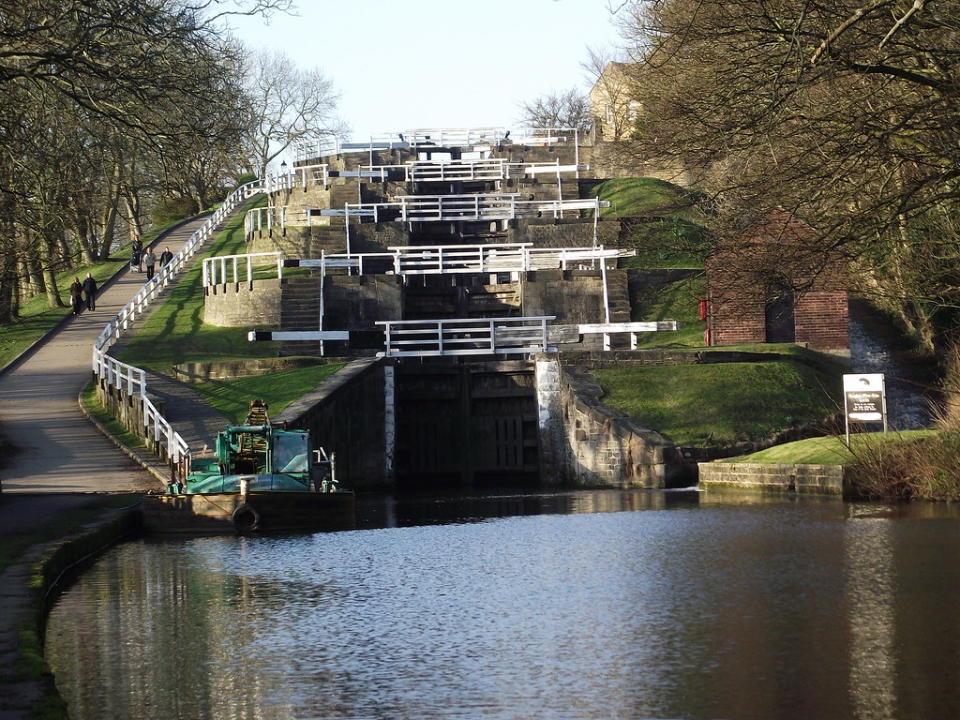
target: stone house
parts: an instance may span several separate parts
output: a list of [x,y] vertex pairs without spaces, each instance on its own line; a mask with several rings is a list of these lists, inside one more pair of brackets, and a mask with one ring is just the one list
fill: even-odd
[[626,139],[632,134],[634,123],[640,111],[640,103],[631,97],[629,72],[632,64],[609,61],[589,92],[594,140],[602,142],[614,142]]
[[825,257],[823,251],[814,241],[818,234],[809,226],[785,210],[775,210],[710,255],[706,263],[707,296],[701,308],[701,315],[706,325],[706,344],[712,346],[775,342],[794,342],[815,349],[844,355],[849,354],[847,266],[841,257]]

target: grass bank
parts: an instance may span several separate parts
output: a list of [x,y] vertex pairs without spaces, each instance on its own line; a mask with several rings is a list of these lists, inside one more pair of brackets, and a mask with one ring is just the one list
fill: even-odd
[[860,457],[874,449],[878,444],[891,443],[908,443],[935,436],[937,431],[929,430],[910,431],[883,433],[860,433],[851,436],[851,449],[847,447],[844,436],[828,436],[812,438],[777,445],[751,454],[725,459],[717,462],[776,464],[836,464],[849,465],[857,463]]
[[636,296],[630,319],[634,321],[678,321],[681,329],[671,332],[640,333],[637,342],[638,348],[693,348],[704,349],[704,326],[699,317],[699,303],[705,292],[705,279],[701,274],[666,282],[660,285],[646,285]]
[[[57,274],[57,281],[61,296],[68,307],[48,308],[46,293],[42,293],[29,299],[21,306],[19,319],[11,325],[0,327],[0,367],[4,366],[55,327],[72,312],[69,306],[69,286],[75,277],[84,278],[89,271],[100,286],[110,279],[129,262],[129,244],[125,244],[112,252],[110,259],[89,265],[82,265]],[[144,245],[152,242],[162,233],[182,221],[176,221],[162,227],[150,230],[143,237]]]
[[627,260],[624,267],[649,268],[702,268],[708,240],[708,234],[705,225],[706,214],[701,210],[702,196],[679,186],[656,178],[641,177],[604,180],[592,189],[591,194],[611,203],[610,207],[601,209],[601,218],[623,220],[620,244],[637,250],[637,257]]
[[604,402],[648,427],[664,434],[678,444],[693,446],[722,446],[744,441],[757,441],[793,427],[825,422],[839,408],[840,376],[791,357],[784,357],[773,361],[760,363],[729,363],[664,367],[621,368],[597,370],[593,373],[605,393]]
[[262,376],[240,378],[228,381],[217,380],[194,384],[193,389],[211,405],[236,423],[242,422],[246,417],[250,400],[259,398],[268,401],[270,415],[276,415],[297,399],[347,364],[340,362],[282,371]]
[[[176,364],[191,361],[209,361],[277,356],[277,343],[251,343],[245,338],[249,328],[227,328],[205,325],[203,321],[204,297],[202,283],[202,258],[218,255],[243,253],[245,247],[242,212],[236,214],[210,244],[208,248],[172,288],[170,293],[132,338],[127,342],[119,354],[122,361],[150,370],[164,372]],[[265,203],[265,199],[260,199],[254,206]]]

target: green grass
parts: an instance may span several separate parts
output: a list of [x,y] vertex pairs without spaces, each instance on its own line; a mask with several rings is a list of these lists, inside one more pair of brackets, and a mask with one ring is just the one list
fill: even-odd
[[263,399],[268,402],[270,414],[275,416],[290,404],[314,388],[322,381],[343,367],[347,363],[330,363],[272,373],[268,375],[241,378],[229,381],[210,381],[193,385],[194,390],[210,404],[229,418],[233,423],[241,423],[246,417],[250,399]]
[[133,449],[148,449],[143,439],[128,430],[111,414],[106,410],[100,402],[93,382],[89,382],[82,390],[80,394],[80,402],[85,411],[96,420],[116,439],[128,448]]
[[704,324],[699,318],[699,302],[705,292],[705,281],[702,274],[670,282],[657,286],[649,285],[638,293],[631,314],[631,321],[661,321],[674,320],[680,322],[680,330],[672,332],[639,333],[637,344],[638,348],[691,348],[702,349],[704,341]]
[[697,204],[699,195],[674,184],[654,178],[623,178],[606,180],[593,188],[592,194],[611,203],[610,207],[601,209],[601,217],[609,219],[618,218],[623,219],[620,244],[625,247],[633,247],[637,252],[637,256],[624,262],[623,267],[699,269],[703,267],[709,234],[703,224],[705,217]]
[[[250,343],[245,337],[249,328],[208,326],[203,323],[204,295],[202,285],[202,264],[199,259],[173,287],[169,295],[119,353],[119,359],[139,367],[162,372],[177,364],[190,361],[211,361],[260,357],[277,357],[279,343],[265,342]],[[243,253],[245,246],[243,223],[243,213],[237,213],[216,237],[201,257]],[[266,201],[261,198],[258,205]]]
[[606,369],[593,371],[605,394],[604,403],[635,419],[641,424],[664,434],[678,444],[696,446],[726,445],[741,441],[762,439],[777,431],[796,425],[821,421],[836,411],[839,392],[839,378],[792,359],[760,363],[726,363],[711,365]]
[[879,443],[900,442],[908,442],[936,435],[936,430],[914,430],[900,432],[855,434],[851,436],[852,453],[846,446],[844,437],[832,436],[811,438],[774,446],[748,455],[725,459],[717,462],[804,464],[849,464],[856,461],[855,452]]
[[601,209],[601,218],[640,217],[656,216],[661,217],[676,217],[695,222],[702,220],[702,214],[696,204],[698,195],[672,183],[655,178],[642,177],[638,178],[622,178],[605,180],[594,187],[590,194],[611,203],[611,207]]
[[[74,277],[84,278],[89,271],[97,281],[101,285],[129,262],[129,244],[125,244],[113,252],[111,259],[91,265],[83,265],[57,274],[58,287],[62,298],[68,307],[48,308],[46,294],[42,293],[28,300],[21,306],[19,319],[10,325],[0,327],[0,367],[9,362],[52,329],[72,311],[69,305],[69,286]],[[157,235],[168,229],[169,225],[146,232],[143,239],[145,245],[155,239]]]

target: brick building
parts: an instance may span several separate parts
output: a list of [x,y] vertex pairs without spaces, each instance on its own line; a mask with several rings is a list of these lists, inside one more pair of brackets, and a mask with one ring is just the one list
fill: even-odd
[[796,342],[814,349],[843,354],[849,354],[848,299],[845,262],[840,258],[825,258],[822,250],[813,242],[817,236],[810,226],[783,210],[776,210],[713,253],[706,262],[707,296],[703,310],[707,333],[707,344],[713,346],[771,342]]

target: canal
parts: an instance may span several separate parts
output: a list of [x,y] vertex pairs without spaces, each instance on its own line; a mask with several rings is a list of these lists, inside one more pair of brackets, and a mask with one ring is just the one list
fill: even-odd
[[890,506],[809,499],[765,499],[687,492],[607,491],[458,498],[435,496],[362,498],[359,529],[347,532],[279,537],[141,540],[116,547],[93,565],[60,599],[48,619],[47,655],[74,720],[162,718],[855,718],[960,717],[960,512],[943,505]]

